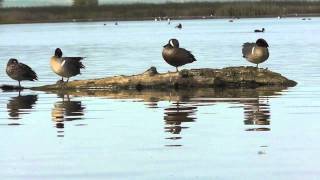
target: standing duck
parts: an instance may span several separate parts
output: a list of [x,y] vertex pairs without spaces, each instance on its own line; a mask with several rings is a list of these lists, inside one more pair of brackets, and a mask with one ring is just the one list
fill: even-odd
[[60,48],[56,48],[54,56],[52,56],[50,63],[52,70],[58,75],[62,77],[61,81],[64,82],[63,79],[64,77],[68,79],[67,80],[66,82],[68,82],[70,77],[77,76],[75,75],[81,74],[80,69],[86,68],[85,67],[81,61],[85,57],[62,57],[63,54]]
[[195,57],[191,54],[191,52],[183,48],[179,48],[179,43],[177,39],[170,39],[167,45],[162,46],[164,47],[162,53],[163,58],[166,62],[172,66],[176,67],[176,71],[178,72],[178,67],[196,61]]
[[38,80],[37,74],[32,70],[29,66],[22,63],[19,63],[17,59],[12,58],[8,61],[7,65],[6,70],[7,75],[11,78],[18,81],[19,83],[19,87],[21,90],[21,86],[20,82],[24,80],[35,81],[33,80]]
[[257,43],[250,43],[248,42],[243,44],[242,53],[243,53],[243,57],[247,59],[247,61],[248,61],[257,65],[257,69],[259,64],[267,60],[269,56],[268,46],[269,48],[269,46],[267,42],[263,39],[259,39],[255,42]]

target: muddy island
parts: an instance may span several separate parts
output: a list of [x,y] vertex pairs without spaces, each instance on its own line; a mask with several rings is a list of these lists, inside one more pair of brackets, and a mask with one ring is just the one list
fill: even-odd
[[297,84],[295,81],[288,79],[280,74],[270,71],[271,70],[247,66],[249,67],[241,66],[239,67],[230,67],[219,69],[213,69],[207,68],[186,70],[186,69],[176,72],[158,73],[155,67],[150,68],[142,74],[127,76],[122,75],[118,76],[95,79],[83,80],[77,80],[66,83],[61,83],[30,88],[33,90],[45,91],[60,90],[108,90],[112,91],[125,90],[135,90],[154,89],[158,90],[175,89],[211,88],[247,88],[270,87],[292,87]]

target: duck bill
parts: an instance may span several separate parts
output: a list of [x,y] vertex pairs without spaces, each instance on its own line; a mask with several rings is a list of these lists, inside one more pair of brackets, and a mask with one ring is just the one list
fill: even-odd
[[171,45],[167,44],[163,46],[165,48],[170,46]]

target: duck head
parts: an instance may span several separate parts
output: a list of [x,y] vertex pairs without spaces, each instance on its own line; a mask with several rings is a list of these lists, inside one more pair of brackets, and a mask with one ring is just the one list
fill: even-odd
[[268,43],[266,42],[267,41],[261,38],[256,41],[257,46],[262,47],[267,47],[265,48],[269,47]]
[[11,64],[18,64],[18,60],[14,58],[11,58],[10,60],[9,58],[8,65]]
[[59,58],[61,58],[63,54],[61,49],[60,48],[56,48],[55,52],[55,56]]
[[175,48],[179,48],[179,43],[177,39],[170,39],[168,43],[168,45],[167,43],[164,47],[163,45],[164,48],[168,47]]

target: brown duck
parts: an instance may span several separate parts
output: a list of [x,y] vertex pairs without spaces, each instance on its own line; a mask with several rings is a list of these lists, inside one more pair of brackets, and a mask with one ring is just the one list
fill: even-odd
[[70,77],[77,76],[75,75],[81,74],[80,69],[86,68],[85,67],[81,61],[85,57],[62,57],[63,54],[60,48],[58,48],[55,50],[55,54],[51,58],[50,64],[53,71],[54,72],[58,75],[62,77],[62,83],[64,77],[68,79],[67,80],[66,82],[68,82]]
[[6,70],[7,75],[11,78],[18,81],[19,83],[19,88],[21,88],[21,86],[20,82],[24,80],[33,81],[38,79],[37,75],[29,66],[22,63],[19,63],[17,59],[12,58],[8,61],[7,65]]
[[196,61],[195,57],[191,54],[191,52],[183,48],[179,48],[179,43],[177,39],[170,39],[168,43],[164,46],[162,53],[163,58],[166,62],[172,66],[176,67],[176,71],[178,72],[178,67]]
[[259,39],[255,42],[257,43],[248,43],[248,42],[243,44],[242,53],[243,53],[243,57],[247,59],[247,61],[248,61],[257,65],[265,61],[268,59],[269,55],[268,47],[269,47],[268,43],[263,39]]

